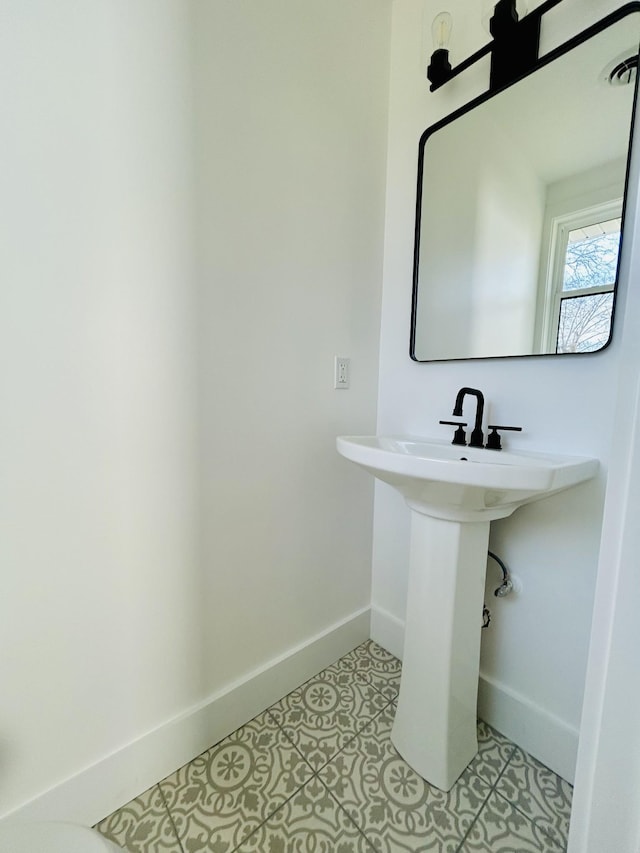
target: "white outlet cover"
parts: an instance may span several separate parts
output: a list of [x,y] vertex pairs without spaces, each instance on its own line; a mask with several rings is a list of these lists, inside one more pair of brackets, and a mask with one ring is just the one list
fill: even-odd
[[334,360],[334,389],[348,389],[350,384],[350,359],[346,357],[342,357],[336,356]]

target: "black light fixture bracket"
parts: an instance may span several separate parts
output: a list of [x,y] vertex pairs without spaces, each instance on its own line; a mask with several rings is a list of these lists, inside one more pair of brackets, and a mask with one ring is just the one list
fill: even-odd
[[455,67],[450,66],[448,51],[441,48],[433,52],[427,72],[427,77],[431,84],[430,91],[435,91],[488,54],[491,54],[490,91],[502,88],[535,68],[539,58],[539,47],[542,16],[550,9],[559,4],[562,0],[547,0],[520,19],[516,10],[516,0],[498,0],[495,6],[493,15],[490,20],[490,30],[493,40]]

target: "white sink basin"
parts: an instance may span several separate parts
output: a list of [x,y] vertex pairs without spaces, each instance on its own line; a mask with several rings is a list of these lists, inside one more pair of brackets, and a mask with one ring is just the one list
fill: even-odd
[[490,521],[512,514],[520,505],[554,494],[595,476],[599,464],[596,459],[527,452],[499,451],[458,446],[440,440],[409,437],[343,436],[336,438],[339,453],[399,490],[412,510],[409,576],[402,677],[391,739],[401,756],[431,784],[448,792],[477,752],[476,723],[481,621]]
[[599,463],[594,459],[538,453],[487,450],[454,445],[439,440],[409,437],[344,436],[336,438],[339,453],[399,490],[412,510],[409,576],[402,675],[391,739],[400,755],[431,784],[448,792],[477,752],[476,724],[481,622],[490,520],[508,516],[523,504],[558,492],[595,476]]
[[399,490],[414,510],[434,517],[459,521],[490,520],[508,516],[521,505],[547,496],[592,478],[597,471],[598,463],[596,459],[523,451],[517,452],[457,446],[442,440],[403,436],[339,436],[336,447],[341,455],[367,469],[370,473]]

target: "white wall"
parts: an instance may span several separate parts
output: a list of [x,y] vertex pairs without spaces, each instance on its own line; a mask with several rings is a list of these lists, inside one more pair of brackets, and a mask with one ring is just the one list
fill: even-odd
[[628,285],[623,289],[618,393],[615,411],[615,438],[612,447],[586,684],[568,850],[572,853],[597,853],[609,849],[627,853],[636,853],[640,848],[640,817],[637,807],[640,790],[640,738],[638,734],[637,710],[640,699],[640,683],[637,677],[637,650],[640,644],[640,624],[638,620],[640,589],[637,580],[637,557],[639,542],[637,515],[640,481],[638,448],[640,444],[640,335],[640,291],[636,285],[640,268],[640,252],[638,220],[640,179],[639,137],[636,125],[627,214],[633,225],[633,242],[623,251],[621,273]]
[[482,170],[477,202],[477,228],[478,262],[473,274],[473,303],[478,309],[478,318],[473,328],[474,352],[499,356],[532,351],[536,304],[536,292],[543,213],[543,188],[535,172],[519,151],[508,147],[494,130],[488,137],[498,158],[489,157]]
[[[372,486],[336,457],[334,434],[374,429],[383,224],[389,17],[388,0],[271,3],[249,2],[162,0],[0,0],[1,183],[0,265],[2,594],[0,598],[0,815],[35,799],[34,814],[93,822],[152,783],[173,757],[204,748],[201,731],[182,731],[179,750],[169,744],[167,721],[185,721],[254,670],[261,670],[369,604]],[[352,357],[352,390],[332,391],[335,353]],[[223,724],[231,726],[244,711],[233,706]],[[144,761],[136,744],[147,743]]]
[[[618,335],[607,351],[586,358],[532,358],[416,365],[408,359],[409,316],[417,141],[425,128],[487,87],[488,67],[484,62],[432,95],[429,91],[420,66],[422,13],[428,21],[440,10],[434,1],[402,0],[394,5],[388,178],[378,430],[383,433],[443,434],[437,420],[450,414],[457,389],[463,385],[479,386],[487,396],[490,421],[523,426],[524,432],[508,442],[510,446],[591,455],[603,461],[599,479],[551,499],[522,508],[514,517],[493,524],[491,545],[521,580],[523,592],[499,601],[491,595],[500,575],[490,563],[486,598],[493,612],[492,626],[483,636],[481,710],[500,728],[569,778],[573,775],[597,568],[606,469],[609,454],[620,344]],[[402,499],[388,487],[376,485],[373,579],[373,633],[380,641],[400,652],[406,595],[409,517]],[[615,3],[567,0],[544,18],[543,50],[549,49],[614,9]],[[470,2],[458,0],[449,4],[456,26],[452,62],[463,59],[486,40]]]
[[[388,0],[324,0],[316,3],[291,0],[199,0],[195,19],[198,97],[198,193],[203,475],[203,562],[210,608],[203,651],[208,683],[219,684],[369,603],[371,546],[371,483],[335,453],[335,435],[374,430],[382,258],[389,26]],[[351,358],[351,390],[333,390],[333,359],[335,354]]]
[[2,420],[0,648],[1,711],[0,812],[8,811],[179,711],[183,702],[203,690],[198,663],[199,637],[188,626],[201,621],[196,553],[195,356],[192,333],[194,304],[189,21],[185,4],[148,0],[3,2],[0,55],[2,144],[0,357]]

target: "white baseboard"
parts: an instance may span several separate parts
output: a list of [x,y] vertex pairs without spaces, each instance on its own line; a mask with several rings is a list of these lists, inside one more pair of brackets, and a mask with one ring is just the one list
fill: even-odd
[[46,791],[3,817],[22,820],[59,820],[91,826],[194,758],[244,724],[302,683],[369,638],[370,612],[368,607],[357,612],[222,689],[187,711]]
[[579,730],[521,694],[498,682],[481,672],[479,682],[478,705],[478,716],[487,722],[564,779],[573,784],[574,780],[579,736]]
[[403,658],[404,634],[405,628],[404,621],[399,619],[383,609],[376,606],[372,606],[371,611],[371,638],[377,643],[400,660]]
[[[574,780],[579,735],[579,731],[531,700],[481,672],[479,680],[478,703],[478,714],[481,718],[570,783]],[[404,637],[404,622],[381,608],[372,605],[371,612],[371,639],[402,660]]]

